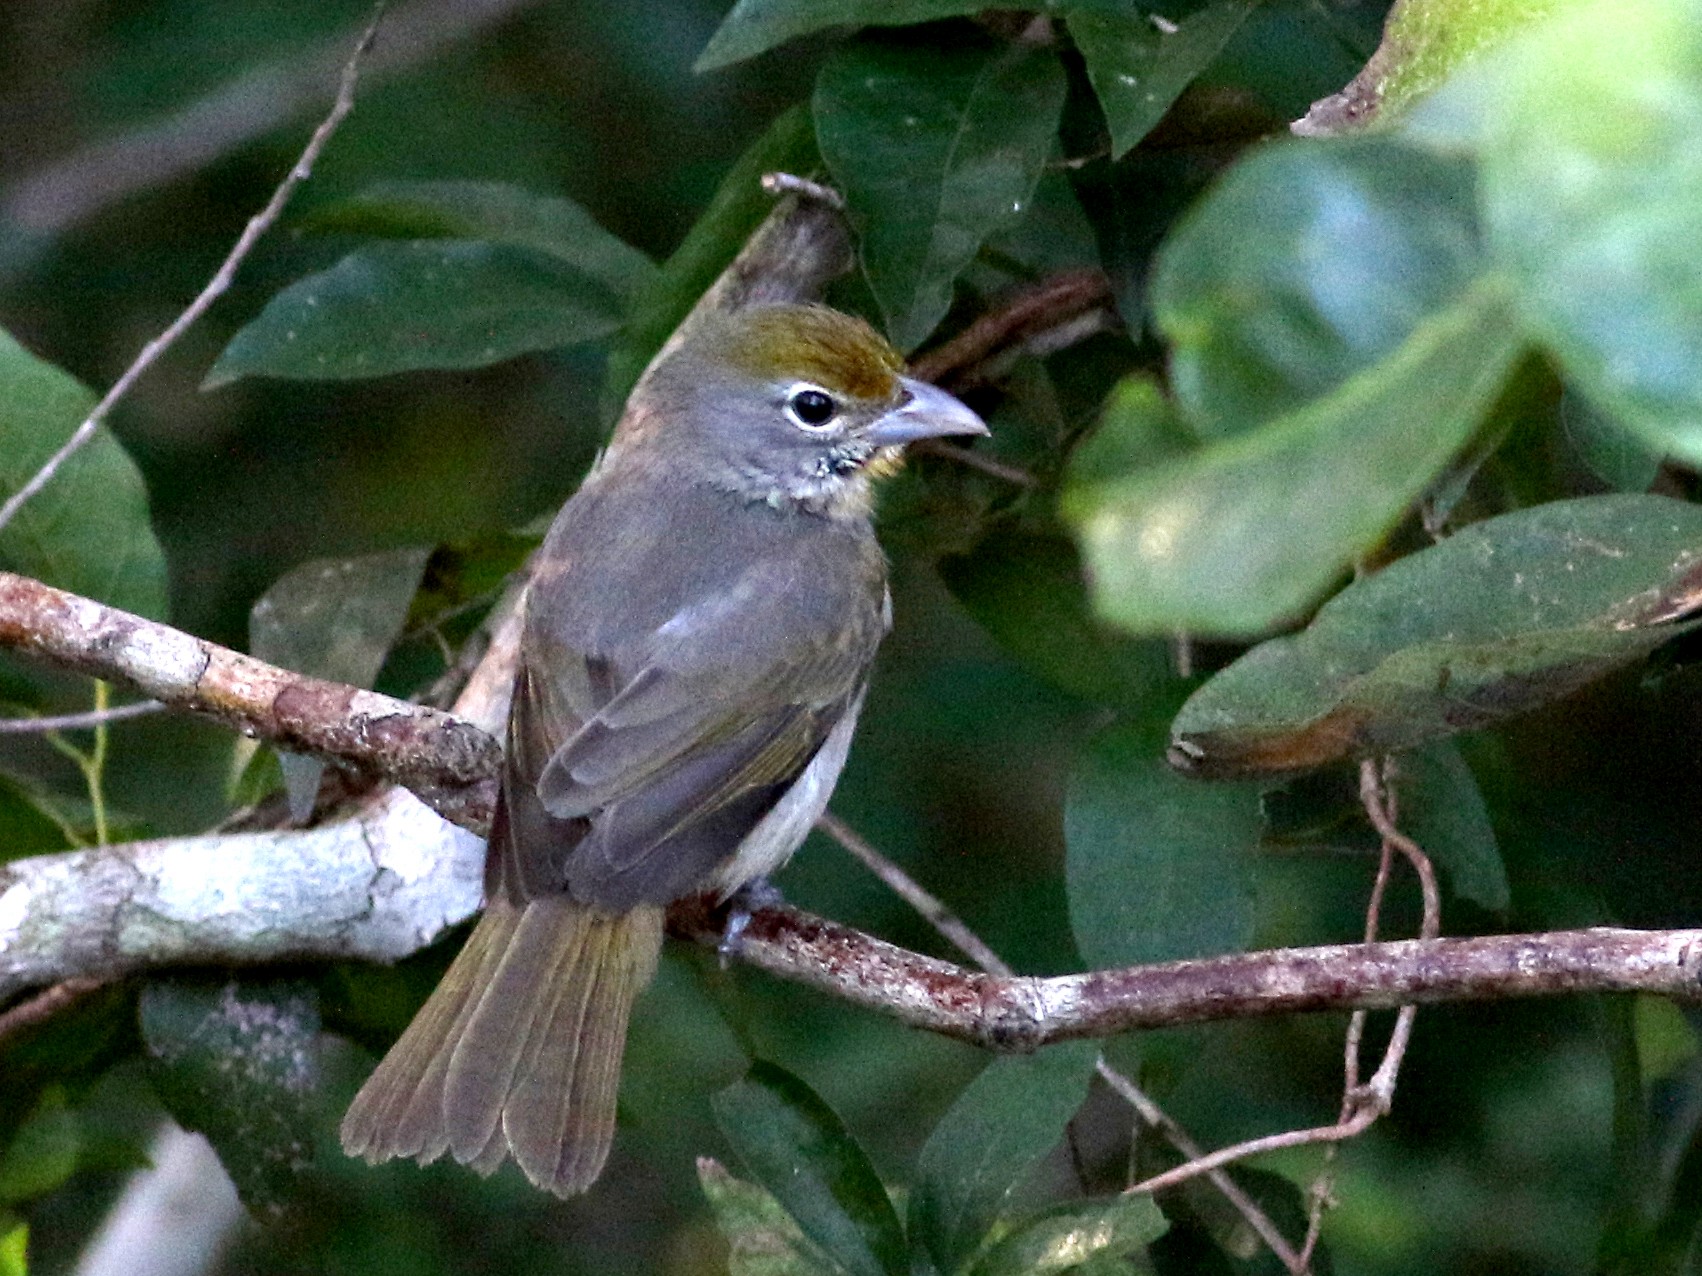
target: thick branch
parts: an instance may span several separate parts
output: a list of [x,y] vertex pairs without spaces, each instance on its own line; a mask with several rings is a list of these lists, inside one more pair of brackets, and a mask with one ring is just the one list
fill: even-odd
[[293,673],[183,632],[13,574],[0,572],[0,644],[57,666],[131,687],[176,709],[191,712],[293,751],[326,757],[407,786],[447,818],[481,833],[488,821],[501,749],[487,731],[454,715],[371,692]]

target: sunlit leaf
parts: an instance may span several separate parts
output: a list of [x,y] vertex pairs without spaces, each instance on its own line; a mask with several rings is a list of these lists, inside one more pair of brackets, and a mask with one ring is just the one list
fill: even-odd
[[67,1105],[62,1091],[54,1087],[48,1091],[0,1155],[0,1207],[21,1204],[58,1188],[76,1171],[83,1134],[77,1116]]
[[1603,673],[1637,659],[1681,631],[1702,604],[1702,507],[1656,496],[1620,494],[1555,502],[1485,520],[1350,586],[1322,608],[1305,631],[1262,644],[1207,682],[1184,706],[1174,725],[1175,759],[1199,773],[1222,776],[1277,772],[1314,766],[1340,757],[1409,747],[1425,740],[1486,725],[1563,696]]
[[1153,22],[1148,14],[1131,5],[1114,11],[1098,5],[1068,9],[1067,27],[1086,63],[1087,72],[1110,127],[1113,159],[1119,158],[1152,130],[1188,84],[1210,65],[1253,8],[1257,0],[1220,0],[1190,14],[1166,30]]
[[837,1276],[846,1270],[831,1261],[813,1245],[771,1193],[758,1186],[738,1179],[712,1158],[701,1157],[697,1166],[700,1185],[728,1244],[728,1276]]
[[1695,248],[1702,240],[1702,7],[1688,0],[1599,0],[1576,6],[1518,46],[1505,68],[1499,109],[1491,112],[1483,156],[1483,187],[1488,231],[1496,256],[1517,280],[1525,318],[1590,398],[1639,431],[1653,449],[1702,466],[1702,256]]
[[[1083,545],[1096,605],[1104,616],[1136,632],[1159,634],[1180,631],[1236,637],[1255,636],[1301,614],[1354,560],[1380,542],[1473,434],[1519,348],[1500,290],[1480,286],[1443,311],[1423,319],[1399,347],[1322,397],[1256,429],[1118,480],[1095,474],[1067,483],[1061,507]],[[1121,429],[1114,415],[1100,429]]]
[[908,351],[929,335],[951,304],[953,283],[985,240],[1021,216],[1053,148],[1067,81],[1053,51],[1035,47],[922,46],[862,39],[840,48],[822,69],[813,99],[817,136],[829,170],[843,190],[860,237],[863,268],[895,344]]
[[995,1058],[962,1093],[932,1131],[917,1162],[917,1178],[908,1210],[911,1246],[946,1274],[958,1272],[983,1244],[1010,1191],[1038,1159],[1057,1144],[1068,1121],[1083,1102],[1098,1053],[1096,1042],[1069,1042],[1044,1048],[1033,1055]]
[[289,980],[180,979],[152,981],[143,989],[139,1005],[140,1021],[155,1087],[178,1123],[207,1136],[245,1203],[265,1214],[280,1210],[309,1162],[318,1082],[319,1018],[317,996],[311,984]]
[[27,1258],[29,1229],[24,1221],[6,1212],[0,1211],[0,1276],[27,1276],[28,1269]]
[[613,333],[624,320],[628,297],[585,269],[539,250],[475,240],[379,241],[353,252],[326,271],[311,275],[282,290],[230,341],[203,383],[209,389],[254,375],[311,380],[363,378],[424,369],[463,369],[487,366],[524,353],[589,341]]
[[[61,467],[50,483],[24,504],[0,534],[0,567],[153,619],[163,619],[167,608],[165,560],[150,523],[148,496],[139,472],[112,433],[103,428]],[[95,406],[95,397],[71,376],[27,351],[0,329],[0,502],[21,489],[77,428]]]
[[[1151,1197],[1128,1197],[1105,1201],[1073,1202],[1056,1207],[1017,1227],[974,1265],[971,1276],[1043,1276],[1079,1270],[1080,1265],[1095,1259],[1138,1259],[1147,1245],[1165,1232],[1169,1224]],[[1127,1265],[1113,1270],[1129,1271]]]
[[889,1198],[868,1158],[829,1107],[801,1080],[772,1064],[758,1062],[746,1078],[719,1092],[712,1101],[717,1122],[751,1174],[772,1194],[808,1238],[852,1276],[901,1276],[906,1270],[903,1234]]
[[1240,950],[1250,938],[1253,921],[1251,854],[1258,844],[1262,821],[1258,789],[1247,785],[1203,785],[1178,774],[1164,762],[1166,714],[1154,711],[1147,722],[1102,733],[1091,742],[1072,773],[1065,804],[1066,880],[1072,928],[1079,953],[1090,968],[1108,968],[1197,957]]
[[1438,155],[1385,138],[1275,145],[1241,163],[1188,215],[1157,256],[1151,294],[1156,325],[1173,343],[1170,377],[1185,412],[1207,433],[1229,436],[1296,409],[1396,353],[1445,311],[1460,304],[1484,268],[1475,220],[1474,169],[1464,158]]

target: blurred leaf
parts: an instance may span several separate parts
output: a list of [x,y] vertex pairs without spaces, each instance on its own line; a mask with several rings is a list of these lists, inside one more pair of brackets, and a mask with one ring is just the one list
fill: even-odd
[[871,1163],[836,1115],[804,1082],[773,1064],[758,1061],[744,1079],[718,1093],[711,1102],[719,1127],[758,1182],[772,1193],[808,1238],[853,1276],[900,1276],[906,1270],[903,1234],[893,1207]]
[[1560,419],[1565,439],[1582,464],[1599,480],[1618,491],[1646,492],[1659,474],[1664,455],[1636,432],[1592,404],[1575,390],[1567,389],[1561,401]]
[[[286,784],[281,755],[269,745],[246,737],[238,736],[233,745],[231,769],[226,786],[226,801],[233,809],[256,805]],[[317,791],[317,777],[313,782],[313,792],[307,795],[309,803]],[[297,755],[295,761],[312,761]],[[297,805],[292,793],[292,807]]]
[[[314,560],[297,566],[274,583],[251,607],[249,622],[251,653],[261,660],[304,674],[362,688],[371,688],[401,630],[431,551],[427,549],[403,549],[348,558]],[[299,820],[310,814],[324,768],[322,760],[280,753],[277,758],[290,795],[291,816]]]
[[1173,725],[1174,757],[1199,774],[1233,777],[1311,767],[1347,755],[1406,748],[1429,739],[1486,725],[1565,695],[1595,677],[1638,658],[1695,623],[1680,624],[1702,604],[1702,507],[1655,496],[1620,494],[1560,501],[1484,520],[1349,587],[1323,607],[1307,630],[1261,644],[1207,682],[1185,705]]
[[[51,482],[21,507],[0,534],[0,567],[153,619],[163,619],[167,609],[165,560],[150,523],[148,496],[140,474],[113,434],[104,427],[58,470]],[[0,329],[0,502],[21,489],[65,442],[97,404],[95,397],[71,376],[28,352]]]
[[[1078,1270],[1081,1264],[1093,1259],[1141,1259],[1146,1245],[1162,1234],[1169,1225],[1150,1196],[1103,1201],[1073,1202],[1053,1208],[1025,1223],[1006,1236],[975,1265],[972,1276],[1041,1276]],[[1111,1270],[1129,1271],[1126,1265]]]
[[1698,1055],[1700,1042],[1696,1031],[1678,1007],[1664,997],[1641,995],[1632,1001],[1633,1025],[1640,1071],[1643,1082],[1650,1083],[1674,1077]]
[[299,980],[217,980],[182,978],[153,980],[142,989],[139,1005],[140,1023],[156,1090],[172,1115],[183,1127],[206,1135],[246,1204],[265,1215],[280,1212],[311,1158],[318,1080],[319,1014],[313,985]]
[[1182,407],[1209,435],[1230,436],[1302,407],[1398,352],[1463,300],[1483,269],[1473,211],[1475,171],[1465,159],[1432,154],[1384,137],[1345,141],[1294,142],[1270,146],[1237,165],[1189,215],[1157,254],[1151,298],[1156,326],[1172,341],[1171,380]]
[[[1069,480],[1060,505],[1083,545],[1097,608],[1107,618],[1136,632],[1159,634],[1181,631],[1228,637],[1256,636],[1302,613],[1354,560],[1378,544],[1471,436],[1516,354],[1516,336],[1499,290],[1485,286],[1419,323],[1402,345],[1331,392],[1248,434],[1223,440],[1176,460],[1121,479]],[[1100,430],[1118,429],[1113,417]]]
[[813,100],[817,135],[826,164],[843,191],[861,238],[861,258],[867,280],[881,307],[894,345],[908,351],[930,334],[951,305],[953,284],[985,240],[1016,220],[1031,197],[1053,147],[1066,87],[1064,72],[1052,50],[1023,45],[1004,50],[964,46],[946,48],[861,40],[838,49],[821,70]]
[[1249,857],[1257,846],[1262,823],[1258,789],[1250,785],[1205,785],[1178,774],[1164,762],[1164,715],[1154,713],[1148,721],[1107,731],[1093,738],[1072,773],[1065,800],[1066,880],[1072,928],[1078,950],[1089,968],[1100,969],[1192,958],[1241,950],[1250,938],[1254,919]]
[[25,1221],[0,1210],[0,1276],[27,1276],[28,1269],[27,1258],[29,1229]]
[[578,204],[567,198],[537,195],[508,184],[464,181],[379,182],[359,195],[318,211],[305,223],[308,229],[349,233],[379,238],[420,240],[443,239],[475,240],[536,250],[572,265],[620,296],[633,296],[653,281],[658,269],[645,254],[604,229]]
[[1086,63],[1088,75],[1110,127],[1113,160],[1118,159],[1152,130],[1186,87],[1214,61],[1258,0],[1219,0],[1186,16],[1169,31],[1156,26],[1147,12],[1130,7],[1109,10],[1101,5],[1086,5],[1066,11],[1068,29]]
[[1002,646],[1044,678],[1073,695],[1098,703],[1135,704],[1149,696],[1170,674],[1170,654],[1166,643],[1132,639],[1108,627],[1090,612],[1077,549],[1062,535],[1022,530],[1008,525],[995,528],[967,554],[940,559],[937,570],[958,601]]
[[752,232],[774,208],[775,198],[761,188],[761,176],[774,170],[807,177],[821,169],[809,108],[800,103],[780,115],[729,170],[710,202],[677,249],[632,300],[631,317],[610,354],[604,395],[606,415],[613,420],[645,367],[707,288],[738,253]]
[[1487,806],[1469,766],[1452,740],[1434,740],[1399,755],[1395,785],[1398,796],[1398,827],[1416,841],[1445,874],[1454,893],[1492,912],[1504,912],[1510,905],[1509,885]]
[[756,56],[797,37],[832,26],[904,25],[977,12],[986,7],[980,0],[738,0],[693,66],[699,74]]
[[33,1112],[0,1155],[0,1207],[18,1205],[53,1191],[70,1178],[77,1168],[82,1134],[76,1114],[69,1109],[63,1091],[56,1086],[46,1091]]
[[697,1166],[700,1185],[710,1204],[718,1226],[729,1245],[728,1272],[730,1276],[834,1276],[846,1270],[822,1255],[769,1191],[738,1179],[712,1158],[700,1157]]
[[1114,388],[1101,411],[1099,423],[1069,455],[1069,475],[1077,485],[1117,480],[1190,453],[1199,447],[1201,440],[1151,376],[1136,373],[1124,378]]
[[68,819],[59,802],[35,781],[0,772],[0,862],[28,855],[62,850],[74,844],[67,834],[65,823]]
[[1503,98],[1493,113],[1483,155],[1483,203],[1494,253],[1517,280],[1526,320],[1591,399],[1639,431],[1651,448],[1702,466],[1702,257],[1695,249],[1702,240],[1702,7],[1690,0],[1598,0],[1574,6],[1516,49],[1504,67]]
[[1097,1042],[1069,1042],[1045,1047],[1033,1055],[996,1057],[959,1096],[932,1131],[917,1161],[916,1181],[910,1201],[908,1230],[914,1252],[926,1255],[944,1276],[959,1272],[977,1254],[998,1216],[1011,1189],[1062,1137],[1066,1124],[1082,1104],[1098,1053]]
[[614,333],[624,320],[628,297],[584,267],[536,250],[475,240],[435,239],[374,243],[348,255],[326,271],[308,276],[280,291],[227,345],[202,384],[208,390],[254,375],[311,380],[366,378],[416,370],[481,368],[525,353],[588,341]]

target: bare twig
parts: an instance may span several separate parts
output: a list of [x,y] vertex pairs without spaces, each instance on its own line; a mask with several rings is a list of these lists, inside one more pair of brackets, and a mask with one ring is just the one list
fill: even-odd
[[322,150],[353,107],[360,66],[375,37],[382,12],[382,3],[346,61],[334,104],[310,138],[301,155],[260,212],[252,217],[218,270],[192,302],[159,336],[149,341],[76,430],[24,485],[0,506],[0,530],[7,525],[23,505],[50,482],[64,463],[88,442],[116,404],[127,395],[145,371],[228,289],[236,271],[261,236],[275,223],[292,193],[309,175]]
[[111,723],[153,714],[167,708],[162,702],[155,700],[145,700],[100,710],[94,710],[58,715],[11,719],[0,719],[0,734],[40,734],[58,731],[89,729]]
[[1113,299],[1109,280],[1098,270],[1081,270],[1061,273],[1014,294],[995,309],[983,315],[950,340],[920,355],[912,363],[913,372],[922,379],[959,389],[986,379],[986,367],[1011,346],[1017,347],[1092,314],[1109,312]]

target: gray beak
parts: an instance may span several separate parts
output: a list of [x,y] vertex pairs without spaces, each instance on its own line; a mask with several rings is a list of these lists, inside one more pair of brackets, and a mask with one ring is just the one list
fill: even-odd
[[902,378],[900,383],[908,397],[904,403],[873,422],[863,436],[880,447],[900,445],[928,438],[961,435],[987,435],[991,432],[981,418],[952,395],[931,385],[909,378]]

